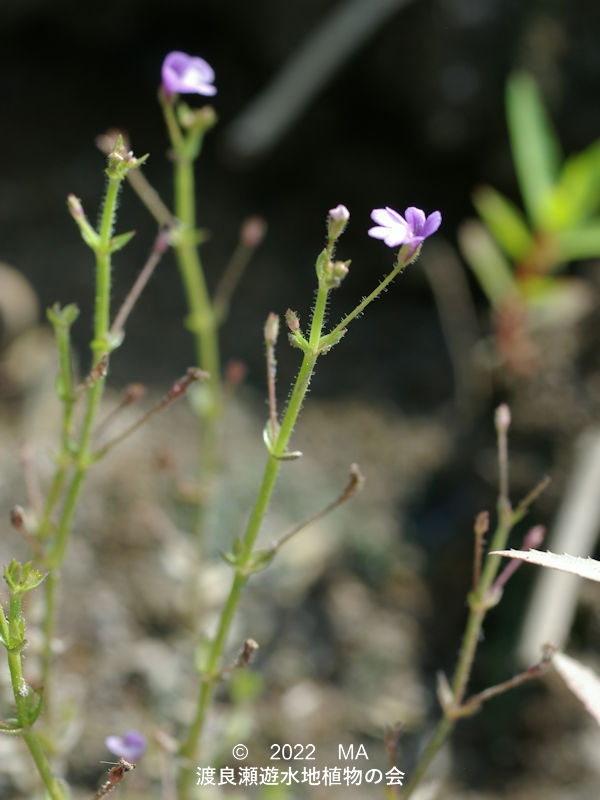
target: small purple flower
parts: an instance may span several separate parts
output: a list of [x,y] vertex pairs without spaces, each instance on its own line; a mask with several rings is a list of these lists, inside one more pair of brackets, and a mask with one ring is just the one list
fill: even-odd
[[441,215],[440,211],[435,211],[427,217],[421,209],[410,207],[406,209],[404,217],[390,207],[374,209],[371,214],[371,219],[378,225],[368,230],[368,235],[374,238],[383,240],[388,247],[396,247],[403,245],[412,245],[416,251],[423,241],[437,230],[441,223]]
[[146,745],[146,736],[135,730],[128,730],[123,737],[115,735],[108,736],[105,740],[106,747],[115,755],[126,760],[134,764],[138,761],[145,751]]
[[165,92],[168,96],[178,93],[195,93],[208,96],[216,95],[217,89],[213,84],[215,77],[214,71],[206,61],[199,57],[194,57],[179,51],[172,51],[165,57],[162,67],[162,85]]

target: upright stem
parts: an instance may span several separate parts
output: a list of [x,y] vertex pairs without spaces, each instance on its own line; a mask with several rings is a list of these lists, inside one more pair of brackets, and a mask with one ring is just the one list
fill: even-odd
[[[22,736],[33,758],[40,776],[51,800],[65,800],[64,792],[52,771],[45,752],[38,736],[32,729],[29,721],[28,696],[31,691],[25,680],[23,675],[21,651],[14,651],[8,650],[8,657],[9,669],[19,724],[22,728]],[[21,597],[13,595],[11,602],[21,603]],[[15,616],[12,609],[11,617]]]
[[[56,622],[57,603],[56,597],[60,579],[60,568],[63,562],[78,501],[86,472],[90,465],[91,445],[94,424],[104,389],[105,377],[99,377],[88,390],[86,410],[75,457],[75,470],[70,482],[58,524],[46,556],[46,565],[50,571],[45,587],[45,617],[43,622],[44,640],[42,652],[42,672],[44,684],[44,699],[46,715],[50,715],[52,698],[51,689],[52,646]],[[110,318],[111,254],[110,246],[118,193],[122,178],[109,177],[101,221],[99,245],[95,248],[96,264],[96,284],[94,326],[94,338],[91,344],[92,369],[106,353]],[[51,497],[66,479],[66,469],[61,465],[51,489]],[[67,444],[63,436],[63,453],[66,457]],[[52,508],[47,503],[47,512]]]
[[[195,340],[197,366],[209,373],[209,377],[205,385],[208,393],[208,401],[203,413],[204,425],[198,463],[198,482],[210,482],[216,469],[217,453],[217,430],[220,412],[220,361],[217,322],[208,291],[197,244],[195,199],[194,160],[180,143],[178,148],[170,124],[170,130],[175,151],[175,213],[181,224],[174,246],[188,305],[188,323]],[[201,544],[204,534],[206,503],[203,497],[199,497],[196,514],[195,531]]]
[[[440,721],[410,780],[403,790],[402,799],[407,800],[418,785],[433,759],[456,724],[456,718],[452,718],[451,711],[458,708],[463,701],[480,637],[481,630],[486,614],[496,601],[488,595],[500,567],[501,557],[487,554],[480,581],[469,598],[470,611],[467,622],[459,656],[452,682],[452,704],[450,709],[446,709],[444,715]],[[513,526],[520,519],[520,515],[511,511],[504,491],[506,487],[502,486],[498,504],[499,522],[491,541],[490,551],[504,549]]]
[[[201,682],[195,715],[187,738],[181,748],[181,755],[189,762],[195,757],[208,709],[211,702],[228,633],[238,606],[242,590],[250,574],[249,569],[254,547],[272,492],[284,454],[286,450],[302,405],[319,353],[317,348],[321,335],[328,291],[327,287],[320,285],[311,326],[310,342],[313,349],[305,353],[272,453],[268,458],[259,491],[247,525],[243,541],[243,550],[236,565],[230,592],[224,606],[216,633],[211,645]],[[191,795],[193,773],[188,764],[183,764],[179,781],[179,800],[187,800]]]

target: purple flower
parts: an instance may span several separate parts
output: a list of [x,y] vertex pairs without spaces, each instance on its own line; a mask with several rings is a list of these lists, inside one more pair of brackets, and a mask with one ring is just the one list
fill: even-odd
[[438,229],[441,223],[441,215],[440,211],[435,211],[427,217],[421,209],[410,207],[406,209],[404,217],[390,207],[374,209],[371,214],[371,219],[378,224],[367,232],[371,237],[383,240],[390,247],[396,247],[400,245],[412,245],[415,251],[424,240]]
[[195,93],[208,96],[216,95],[217,90],[213,84],[215,76],[214,71],[206,61],[199,57],[194,57],[179,51],[172,51],[165,57],[162,67],[162,85],[165,92],[168,96],[178,93]]
[[108,736],[105,740],[106,747],[115,755],[126,760],[134,764],[138,761],[145,751],[146,745],[146,739],[144,735],[135,730],[128,730],[123,737],[114,735]]

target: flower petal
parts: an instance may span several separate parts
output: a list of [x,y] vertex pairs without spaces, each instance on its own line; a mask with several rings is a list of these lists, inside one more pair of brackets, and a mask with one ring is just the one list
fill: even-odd
[[426,238],[431,235],[438,230],[441,224],[442,219],[440,211],[433,211],[427,218],[423,227],[422,233],[425,239]]
[[367,234],[373,238],[380,239],[382,240],[385,239],[389,232],[389,228],[385,227],[377,226],[369,229]]
[[423,210],[415,207],[410,207],[405,210],[405,218],[413,234],[419,236],[422,232],[423,226],[425,223],[425,214]]
[[162,67],[162,82],[165,92],[169,95],[177,93],[196,93],[204,95],[215,95],[217,90],[212,84],[215,76],[213,70],[205,60],[198,57],[194,57],[180,51],[173,51],[165,57]]

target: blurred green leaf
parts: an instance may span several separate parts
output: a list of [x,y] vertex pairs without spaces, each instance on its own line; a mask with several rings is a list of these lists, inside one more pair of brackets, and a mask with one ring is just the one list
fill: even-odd
[[561,261],[569,261],[579,259],[594,258],[600,256],[600,219],[585,226],[563,231],[555,234],[556,247]]
[[483,224],[476,221],[468,221],[459,228],[458,235],[459,245],[463,256],[479,281],[481,287],[493,307],[498,307],[508,296],[518,294],[518,289],[513,277],[510,265]]
[[520,261],[527,256],[533,244],[533,237],[529,230],[527,223],[521,211],[508,199],[491,187],[487,186],[480,186],[473,192],[473,203],[478,213],[507,255],[516,262]]
[[563,169],[549,198],[546,207],[546,212],[549,224],[553,230],[562,230],[578,225],[591,218],[600,206],[600,139],[584,150],[566,159]]
[[506,94],[507,119],[515,168],[526,211],[532,223],[538,228],[544,230],[547,223],[544,217],[546,206],[558,175],[561,156],[560,146],[551,121],[546,111],[541,94],[534,79],[526,73],[520,72],[512,75],[508,80]]

